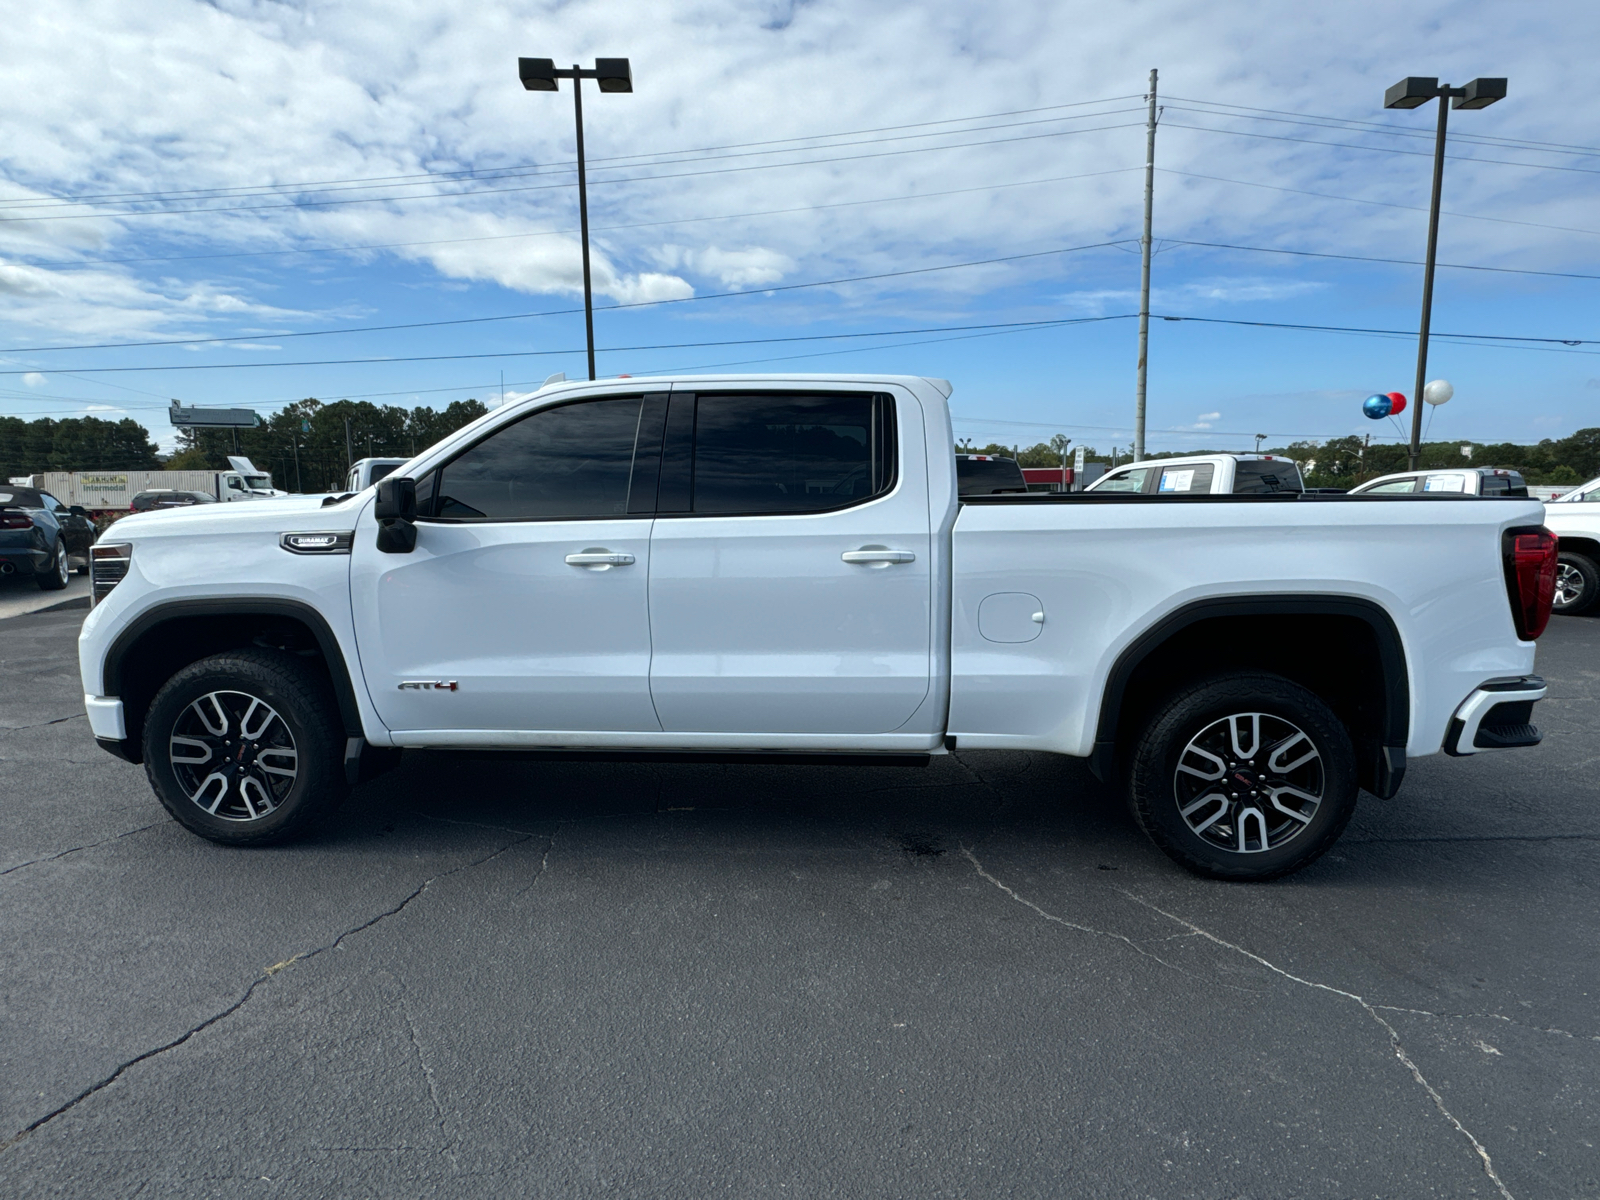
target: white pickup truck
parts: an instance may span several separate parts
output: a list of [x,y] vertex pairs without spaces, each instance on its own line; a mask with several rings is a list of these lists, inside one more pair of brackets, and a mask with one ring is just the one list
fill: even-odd
[[1324,852],[1349,820],[1360,788],[1391,798],[1411,757],[1536,744],[1530,709],[1546,692],[1532,668],[1555,582],[1555,545],[1537,501],[1322,496],[1283,492],[1166,497],[1114,491],[958,497],[947,382],[902,376],[755,376],[616,380],[558,385],[480,418],[354,497],[206,506],[129,516],[94,551],[96,604],[80,634],[81,675],[92,732],[107,750],[143,764],[162,803],[193,832],[222,843],[263,843],[292,835],[403,748],[483,748],[560,753],[873,756],[913,760],[968,749],[1019,749],[1085,757],[1099,778],[1125,788],[1136,821],[1179,864],[1216,878],[1263,879],[1293,871]]
[[1249,494],[1304,491],[1304,483],[1295,461],[1280,456],[1251,454],[1212,454],[1153,460],[1143,460],[1110,471],[1089,485],[1087,491],[1106,493],[1116,492],[1167,496]]

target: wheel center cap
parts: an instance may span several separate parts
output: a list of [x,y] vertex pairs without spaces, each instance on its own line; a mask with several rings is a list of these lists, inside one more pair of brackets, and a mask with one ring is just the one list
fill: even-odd
[[1244,768],[1237,768],[1230,773],[1231,779],[1241,787],[1247,789],[1252,789],[1257,786],[1258,778],[1254,772]]

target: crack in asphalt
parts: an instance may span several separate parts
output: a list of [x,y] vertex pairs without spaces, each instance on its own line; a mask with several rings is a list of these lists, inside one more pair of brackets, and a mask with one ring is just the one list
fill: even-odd
[[46,727],[85,717],[86,713],[80,712],[71,715],[33,724],[16,726],[4,725],[0,727],[0,733],[33,729]]
[[1492,1158],[1483,1144],[1448,1108],[1439,1092],[1432,1086],[1406,1051],[1396,1028],[1379,1014],[1379,1007],[1356,993],[1298,976],[1245,948],[1222,938],[1130,892],[1122,892],[1127,898],[1177,923],[1214,944],[1243,956],[1296,984],[1353,1001],[1387,1032],[1394,1054],[1428,1095],[1438,1110],[1455,1129],[1468,1140],[1481,1161],[1483,1169],[1505,1200],[1515,1200],[1495,1169]]
[[115,1082],[135,1066],[183,1045],[197,1035],[226,1019],[244,1007],[260,987],[281,970],[341,947],[344,941],[396,915],[425,893],[437,881],[484,864],[538,835],[529,834],[500,847],[490,854],[428,877],[396,905],[341,933],[329,943],[292,956],[264,970],[234,1002],[165,1043],[146,1051],[124,1062],[107,1076],[86,1088],[65,1103],[35,1120],[0,1144],[1,1155],[40,1129]]
[[454,1147],[454,1141],[447,1127],[447,1118],[439,1093],[434,1071],[426,1056],[415,1020],[406,999],[407,992],[403,980],[397,978],[401,990],[400,1005],[409,1030],[411,1043],[416,1055],[419,1066],[425,1078],[437,1125],[444,1142],[441,1152],[448,1158],[453,1169],[459,1169],[459,1162]]
[[0,871],[0,877],[29,866],[52,861],[87,850],[158,827],[171,823],[167,820],[152,823],[90,843],[10,866]]
[[1373,1005],[1375,1009],[1411,1015],[1419,1015],[1442,1020],[1496,1020],[1520,1028],[1575,1040],[1600,1041],[1600,1035],[1577,1033],[1557,1028],[1534,1025],[1499,1013],[1442,1013],[1408,1007],[1389,1005]]
[[970,862],[979,876],[992,884],[1015,901],[1031,910],[1046,920],[1077,931],[1122,942],[1139,954],[1183,974],[1190,975],[1188,971],[1153,954],[1127,935],[1098,929],[1071,921],[1048,912],[988,872],[969,848],[963,843],[960,847],[962,853]]

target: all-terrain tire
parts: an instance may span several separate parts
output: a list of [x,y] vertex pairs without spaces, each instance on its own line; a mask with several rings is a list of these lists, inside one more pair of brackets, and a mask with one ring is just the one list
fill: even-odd
[[335,808],[347,791],[343,762],[344,732],[336,701],[326,677],[304,659],[289,653],[254,648],[229,651],[189,664],[159,689],[145,717],[143,744],[145,770],[155,793],[173,817],[193,832],[217,843],[239,846],[262,845],[289,840]]
[[1191,871],[1217,880],[1265,881],[1294,872],[1318,858],[1338,839],[1354,811],[1359,785],[1349,731],[1317,695],[1281,676],[1260,672],[1239,672],[1212,677],[1180,688],[1156,710],[1136,742],[1129,767],[1128,802],[1136,822],[1164,853]]

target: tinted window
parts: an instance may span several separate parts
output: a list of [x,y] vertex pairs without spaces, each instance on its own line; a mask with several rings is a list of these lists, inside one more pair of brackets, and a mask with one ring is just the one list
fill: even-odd
[[578,403],[540,411],[499,430],[444,466],[439,474],[436,513],[438,518],[504,520],[621,516],[625,514],[640,405],[638,396]]
[[1117,472],[1107,476],[1092,489],[1097,492],[1140,493],[1144,491],[1145,484],[1151,469],[1147,467],[1139,467]]
[[1019,465],[1012,459],[989,458],[981,459],[959,455],[956,459],[959,495],[990,494],[1006,491],[1026,492],[1027,484]]
[[1481,495],[1527,497],[1526,481],[1516,472],[1509,472],[1505,474],[1486,474],[1481,477]]
[[400,464],[379,464],[371,468],[369,483],[376,483],[391,474]]
[[692,508],[695,513],[774,514],[829,510],[848,506],[887,490],[891,484],[892,401],[868,395],[764,396],[700,395],[696,406]]
[[1255,494],[1288,491],[1296,492],[1303,491],[1304,487],[1297,467],[1293,462],[1285,460],[1237,460],[1235,467],[1235,481],[1233,490],[1235,494]]
[[1158,485],[1158,493],[1185,494],[1209,494],[1215,471],[1213,464],[1197,464],[1181,467],[1163,468]]

